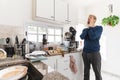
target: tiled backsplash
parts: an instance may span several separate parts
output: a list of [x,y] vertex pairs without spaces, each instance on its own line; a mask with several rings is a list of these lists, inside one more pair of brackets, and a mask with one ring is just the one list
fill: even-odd
[[12,44],[13,46],[15,42],[15,38],[17,35],[20,43],[24,37],[25,39],[25,28],[22,26],[16,26],[4,25],[0,25],[0,38],[5,38],[10,37]]

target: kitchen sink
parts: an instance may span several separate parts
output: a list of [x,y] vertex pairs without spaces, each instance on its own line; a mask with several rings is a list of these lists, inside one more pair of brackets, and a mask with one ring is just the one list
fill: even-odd
[[31,63],[26,63],[28,64],[21,64],[28,67],[28,74],[27,72],[28,76],[28,80],[42,80],[43,76]]

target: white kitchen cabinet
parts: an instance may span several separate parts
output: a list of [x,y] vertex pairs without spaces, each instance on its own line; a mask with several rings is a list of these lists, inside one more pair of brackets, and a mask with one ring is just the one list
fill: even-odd
[[[71,80],[82,80],[83,72],[83,65],[82,60],[81,53],[77,52],[79,53],[74,53],[66,54],[65,57],[61,57],[58,59],[57,60],[57,71],[59,72],[70,79]],[[77,73],[76,74],[72,72],[69,66],[70,66],[70,55],[72,55],[76,61],[77,71]]]
[[46,22],[55,23],[61,24],[62,22],[62,24],[66,22],[67,18],[67,2],[64,0],[33,0],[33,18],[34,20],[38,20]]
[[72,74],[71,79],[72,80],[83,80],[83,62],[81,53],[77,52],[78,53],[74,53],[70,54],[73,55],[76,61],[77,71],[77,73],[75,74],[71,72],[71,76]]
[[53,56],[51,57],[47,57],[47,60],[42,60],[42,62],[48,65],[48,72],[56,71],[56,60],[57,56]]
[[76,7],[71,5],[66,2],[66,0],[33,0],[33,18],[34,20],[38,20],[46,22],[55,23],[62,24],[60,23],[64,24],[62,23],[67,24],[65,23],[73,24],[77,24],[78,12],[77,13],[78,9]]
[[66,4],[65,0],[55,0],[55,20],[61,22],[66,22],[67,18],[67,2]]
[[77,24],[78,20],[78,9],[74,6],[70,4],[67,5],[68,9],[67,15],[68,13],[67,17],[69,17],[67,19],[69,20],[67,20],[69,24]]
[[70,64],[70,59],[68,55],[63,56],[65,57],[60,56],[57,60],[57,71],[64,75],[65,76],[69,78],[69,77],[72,75],[68,73],[70,73],[69,62]]
[[54,0],[36,0],[36,16],[39,17],[49,19],[54,20]]
[[[55,71],[57,71],[67,77],[71,80],[82,80],[83,78],[83,63],[82,59],[81,52],[79,52],[75,53],[65,54],[63,58],[61,55],[60,55],[48,57],[48,60],[45,60],[41,61],[48,65],[52,67]],[[70,57],[68,56],[73,55],[76,61],[77,69],[77,73],[75,74],[72,72],[69,66],[70,64]]]

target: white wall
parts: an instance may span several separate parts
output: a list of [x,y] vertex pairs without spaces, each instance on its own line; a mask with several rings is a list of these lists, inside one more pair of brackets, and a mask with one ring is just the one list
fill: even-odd
[[15,37],[18,36],[18,39],[20,43],[23,39],[24,37],[25,39],[25,34],[24,27],[19,26],[15,27],[17,26],[4,25],[0,25],[0,38],[5,38],[9,37],[11,42],[11,45],[14,45],[15,41]]
[[79,7],[79,10],[78,15],[79,13],[78,17],[78,21],[81,25],[82,24],[86,25],[87,17],[89,17],[85,15],[87,15],[87,7]]
[[[105,61],[103,61],[102,69],[109,72],[119,75],[120,75],[120,62],[119,64],[120,58],[120,52],[119,54],[120,50],[120,46],[119,48],[120,42],[120,36],[119,38],[120,30],[120,24],[114,27],[115,28],[108,26],[103,26],[104,29],[103,34],[106,36],[107,54],[106,53],[107,57],[106,58],[108,59]],[[105,1],[100,3],[96,3],[95,5],[89,7],[88,10],[87,15],[91,14],[95,14],[97,16],[98,20],[97,19],[97,24],[101,24],[102,17],[103,18],[109,16],[108,5],[110,2],[109,0],[105,0]],[[120,6],[120,2],[119,0],[115,0],[113,1],[114,5],[114,14],[119,16],[120,18],[120,9],[119,4]]]
[[0,38],[3,38],[10,37],[14,45],[14,40],[16,35],[17,35],[20,41],[24,38],[25,33],[24,30],[25,30],[24,28],[24,24],[27,22],[32,21],[32,0],[0,0],[0,29],[1,27],[0,32],[1,33]]
[[32,0],[0,0],[0,24],[8,25],[19,26],[23,26],[26,21],[30,21],[32,16]]

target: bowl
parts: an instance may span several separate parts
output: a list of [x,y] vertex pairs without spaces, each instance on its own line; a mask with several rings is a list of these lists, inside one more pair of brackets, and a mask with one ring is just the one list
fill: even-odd
[[27,69],[29,69],[25,66],[19,65],[15,66],[13,66],[0,70],[0,80],[18,80],[25,76],[27,73]]

